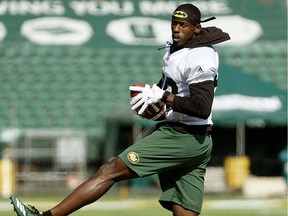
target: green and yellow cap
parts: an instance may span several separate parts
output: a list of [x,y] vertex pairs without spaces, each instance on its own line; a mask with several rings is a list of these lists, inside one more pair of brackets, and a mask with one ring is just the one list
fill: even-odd
[[217,18],[214,17],[211,17],[202,21],[201,18],[201,13],[200,11],[195,5],[191,4],[182,4],[176,8],[172,15],[172,19],[180,19],[191,23],[194,25],[200,24],[200,23],[209,21]]

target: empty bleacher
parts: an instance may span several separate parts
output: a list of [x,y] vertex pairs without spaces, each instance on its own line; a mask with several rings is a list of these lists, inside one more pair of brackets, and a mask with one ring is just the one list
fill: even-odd
[[[128,86],[134,82],[143,82],[151,84],[157,82],[161,72],[162,58],[163,51],[159,51],[155,48],[106,48],[68,47],[53,47],[37,46],[26,43],[19,44],[1,44],[0,50],[0,79],[1,83],[0,90],[0,128],[14,127],[19,128],[82,128],[94,136],[101,138],[104,134],[105,119],[121,111],[129,115],[129,93]],[[254,74],[265,81],[273,83],[281,88],[287,89],[287,52],[283,42],[276,43],[259,43],[249,47],[230,49],[219,47],[221,63],[232,65],[248,73]],[[126,118],[130,116],[120,116]]]
[[266,42],[261,42],[252,44],[248,47],[238,47],[231,49],[225,49],[220,52],[221,59],[220,57],[221,62],[235,67],[239,69],[244,72],[252,74],[265,81],[273,84],[278,87],[282,89],[287,89],[287,46],[286,41],[276,41],[272,42],[268,41]]
[[30,46],[26,44],[10,45],[4,44],[1,48],[1,74],[0,78],[1,82],[0,93],[1,102],[0,113],[0,127],[5,128],[9,127],[24,128],[83,128],[86,130],[94,132],[96,136],[102,136],[104,132],[103,128],[105,117],[113,115],[123,108],[128,110],[129,96],[128,86],[134,82],[141,82],[152,83],[157,82],[161,69],[161,52],[154,49],[150,50],[132,49],[103,49],[72,47],[40,47]]

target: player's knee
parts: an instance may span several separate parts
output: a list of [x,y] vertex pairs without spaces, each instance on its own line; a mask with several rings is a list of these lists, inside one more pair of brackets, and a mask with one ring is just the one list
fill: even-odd
[[103,176],[101,177],[108,180],[112,180],[115,182],[121,180],[127,179],[133,176],[133,173],[131,176],[131,171],[126,165],[120,158],[117,157],[112,160],[102,165],[98,171],[99,175]]
[[114,162],[110,161],[111,162],[108,162],[104,164],[99,168],[98,172],[97,172],[100,177],[104,179],[110,180],[114,180],[117,176],[118,172],[117,171],[117,166]]

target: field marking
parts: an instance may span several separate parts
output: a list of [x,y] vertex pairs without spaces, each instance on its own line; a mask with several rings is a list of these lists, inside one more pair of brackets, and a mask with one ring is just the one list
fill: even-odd
[[285,207],[288,203],[284,203],[283,199],[278,199],[274,198],[276,199],[243,199],[223,200],[210,200],[206,202],[204,200],[204,209],[269,209]]
[[[106,210],[111,209],[109,210],[127,209],[137,209],[142,208],[146,206],[151,206],[152,202],[151,204],[150,199],[148,203],[148,200],[124,200],[120,201],[97,201],[87,206],[85,206],[85,209],[91,209]],[[159,201],[155,200],[156,204]]]

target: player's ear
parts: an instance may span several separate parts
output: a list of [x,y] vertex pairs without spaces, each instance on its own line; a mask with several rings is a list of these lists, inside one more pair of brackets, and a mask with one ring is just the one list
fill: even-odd
[[195,33],[197,34],[201,31],[201,27],[202,28],[200,24],[197,24],[196,27]]

